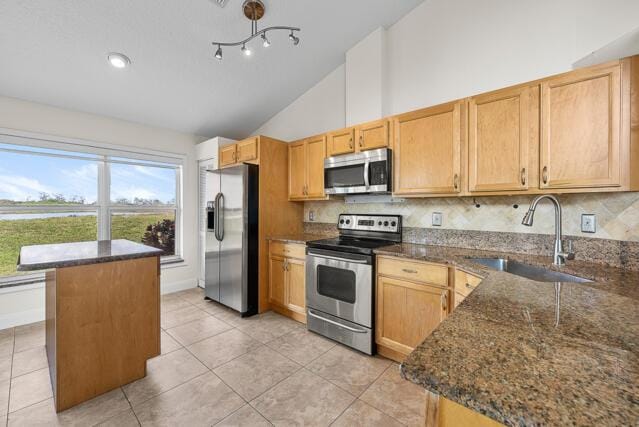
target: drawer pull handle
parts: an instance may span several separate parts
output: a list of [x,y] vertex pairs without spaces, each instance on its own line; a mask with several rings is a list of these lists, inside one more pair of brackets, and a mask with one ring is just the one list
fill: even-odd
[[544,166],[542,172],[542,180],[544,184],[547,184],[548,182],[548,167],[546,166]]
[[413,274],[417,274],[418,272],[417,270],[404,268],[401,270],[404,271],[406,273]]
[[469,283],[467,283],[465,284],[466,288],[472,289],[474,287]]
[[526,184],[526,168],[522,168],[521,175],[521,184],[524,185]]
[[447,311],[448,307],[448,299],[446,294],[442,294],[442,307],[444,311]]

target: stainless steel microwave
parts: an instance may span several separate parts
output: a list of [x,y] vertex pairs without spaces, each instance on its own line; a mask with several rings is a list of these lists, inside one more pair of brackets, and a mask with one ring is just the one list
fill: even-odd
[[390,149],[383,148],[368,151],[331,157],[324,160],[324,184],[326,194],[355,194],[388,193],[392,192],[392,153]]

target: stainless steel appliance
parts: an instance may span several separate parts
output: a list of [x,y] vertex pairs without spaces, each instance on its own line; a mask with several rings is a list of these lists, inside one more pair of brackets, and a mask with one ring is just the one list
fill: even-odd
[[324,160],[324,173],[325,193],[330,194],[354,194],[387,193],[392,192],[392,153],[390,149],[383,148],[357,153],[331,157]]
[[238,311],[245,316],[257,313],[258,307],[258,228],[259,176],[258,165],[240,165],[229,168],[207,171],[207,181],[206,186],[208,194],[213,200],[207,201],[207,228],[205,248],[205,297],[219,302]]
[[359,215],[343,214],[339,216],[338,227],[340,234],[338,238],[312,241],[307,243],[306,272],[307,320],[307,328],[311,330],[368,354],[374,354],[374,332],[375,262],[374,249],[401,241],[402,225],[402,217],[398,215]]

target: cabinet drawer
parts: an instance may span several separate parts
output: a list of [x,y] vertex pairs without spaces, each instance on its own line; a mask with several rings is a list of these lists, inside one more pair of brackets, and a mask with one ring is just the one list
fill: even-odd
[[392,258],[379,257],[377,263],[378,269],[378,273],[382,275],[398,277],[414,281],[424,282],[444,286],[448,286],[448,269],[446,266],[409,261]]
[[279,241],[271,241],[270,246],[270,251],[272,255],[277,255],[302,259],[305,259],[305,246],[300,244],[288,243],[283,242]]
[[465,297],[468,295],[478,286],[482,279],[481,278],[461,270],[455,270],[455,292]]

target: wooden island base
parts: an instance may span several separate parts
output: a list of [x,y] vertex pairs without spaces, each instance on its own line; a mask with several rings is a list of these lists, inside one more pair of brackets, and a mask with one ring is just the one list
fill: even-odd
[[123,385],[144,377],[146,373],[146,360],[160,354],[160,282],[159,255],[140,258],[58,268],[46,272],[46,347],[56,411],[59,412]]

